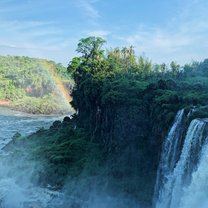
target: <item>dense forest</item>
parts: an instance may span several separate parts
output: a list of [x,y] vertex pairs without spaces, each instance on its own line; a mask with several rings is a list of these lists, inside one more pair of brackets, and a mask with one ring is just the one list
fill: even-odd
[[[147,58],[143,56],[137,57],[132,46],[120,49],[102,50],[105,42],[102,38],[90,37],[79,40],[77,51],[80,55],[71,60],[67,68],[69,75],[73,77],[75,83],[72,93],[73,100],[71,103],[76,112],[71,118],[65,117],[63,121],[55,121],[49,130],[43,129],[26,138],[17,134],[7,147],[8,151],[15,148],[17,152],[22,151],[25,155],[32,152],[30,160],[38,160],[43,162],[45,168],[39,172],[38,183],[44,186],[50,185],[55,189],[60,189],[65,186],[67,180],[67,191],[84,200],[89,197],[90,191],[94,186],[112,196],[117,196],[131,200],[127,202],[122,201],[122,207],[133,207],[132,203],[142,203],[143,207],[150,206],[153,194],[157,168],[162,144],[178,110],[184,108],[187,117],[185,122],[187,126],[193,118],[201,118],[208,117],[208,59],[201,62],[194,62],[181,66],[173,61],[168,65],[164,63],[160,64],[154,64]],[[11,81],[8,85],[11,93],[14,86],[19,86],[16,97],[3,97],[12,95],[1,91],[1,96],[5,99],[18,99],[27,95],[23,88],[34,85],[33,96],[44,96],[50,94],[53,87],[49,83],[48,76],[30,74],[28,70],[22,72],[31,76],[30,85],[17,77],[16,69],[22,68],[17,65],[13,72],[7,64],[3,65],[12,71],[5,74],[1,71],[4,77],[1,86],[5,85],[8,76]],[[41,76],[41,83],[46,83],[47,87],[41,86],[39,82]],[[17,59],[9,57],[13,63]],[[70,207],[82,207],[77,204]],[[26,64],[29,59],[25,58]]]
[[60,102],[60,98],[63,100],[66,98],[62,99],[62,95],[57,87],[56,79],[61,81],[66,89],[68,89],[69,94],[72,86],[72,80],[66,72],[66,68],[60,64],[56,64],[55,62],[42,59],[31,58],[27,57],[11,56],[0,56],[0,104],[5,105],[17,110],[28,112],[28,113],[43,114],[57,113],[66,112],[66,107],[64,101]]

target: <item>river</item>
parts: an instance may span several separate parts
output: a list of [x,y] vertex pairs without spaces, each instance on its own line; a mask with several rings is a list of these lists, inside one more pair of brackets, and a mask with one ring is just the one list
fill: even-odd
[[12,160],[7,159],[10,157],[1,149],[11,141],[12,136],[17,132],[24,136],[32,133],[43,127],[48,128],[56,120],[62,120],[64,116],[56,116],[32,115],[24,113],[13,111],[6,108],[0,108],[0,173],[0,208],[45,208],[54,195],[59,194],[48,189],[35,186],[30,180],[33,173],[36,170],[37,164],[32,164],[26,160],[17,158]]

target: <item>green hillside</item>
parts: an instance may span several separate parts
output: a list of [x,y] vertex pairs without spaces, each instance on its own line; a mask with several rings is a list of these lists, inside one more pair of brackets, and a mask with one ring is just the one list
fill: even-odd
[[72,85],[72,81],[65,67],[60,64],[56,64],[55,62],[42,59],[14,56],[0,56],[0,105],[6,106],[17,110],[24,111],[30,113],[42,114],[59,113],[63,113],[69,110],[69,106],[68,103],[70,98],[68,94],[70,91]]

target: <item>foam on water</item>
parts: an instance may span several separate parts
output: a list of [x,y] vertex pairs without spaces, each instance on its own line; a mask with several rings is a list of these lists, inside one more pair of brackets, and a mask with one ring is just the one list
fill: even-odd
[[[47,189],[36,186],[32,181],[31,178],[40,166],[36,161],[32,162],[23,157],[17,158],[10,158],[8,154],[4,154],[4,150],[1,150],[0,155],[0,207],[3,208],[45,208],[49,202],[55,196],[57,196],[58,192],[54,192]],[[11,137],[17,132],[23,135],[27,135],[34,132],[42,127],[47,128],[56,120],[62,120],[63,116],[59,117],[49,116],[36,116],[18,112],[12,111],[5,108],[1,108],[0,111],[0,148],[2,149],[7,143],[11,141]]]
[[[208,208],[208,143],[208,119],[194,119],[191,123],[186,134],[182,150],[181,149],[180,157],[173,170],[169,172],[165,175],[166,180],[160,180],[159,186],[159,194],[154,207],[159,208],[194,208],[198,207],[203,208]],[[163,168],[170,164],[160,164],[159,168]],[[168,163],[168,161],[164,159],[161,159],[161,163]],[[161,157],[165,157],[168,155],[163,152]],[[174,148],[174,145],[170,144],[169,145],[170,148]],[[174,154],[171,156],[174,157]]]

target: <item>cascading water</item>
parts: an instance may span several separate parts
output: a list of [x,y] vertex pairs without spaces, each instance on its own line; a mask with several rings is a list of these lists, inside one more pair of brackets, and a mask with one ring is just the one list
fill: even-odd
[[184,110],[183,109],[178,112],[176,116],[173,124],[164,143],[161,158],[160,164],[157,173],[157,177],[156,181],[154,199],[154,203],[157,198],[162,184],[166,183],[167,178],[166,178],[173,170],[178,157],[178,154],[181,142],[181,139],[183,127]]
[[184,195],[181,200],[181,208],[197,208],[195,207],[203,208],[207,208],[208,206],[208,159],[208,144],[206,140],[206,144],[203,145],[203,148],[201,153],[199,162],[197,170],[192,174],[192,180],[190,184],[184,191]]
[[[171,153],[175,153],[175,146],[169,143],[168,147],[165,141],[160,163],[158,172],[164,173],[163,175],[159,174],[158,179],[155,190],[158,191],[158,196],[157,200],[154,205],[154,207],[159,208],[177,208],[204,207],[202,208],[208,207],[208,184],[206,181],[208,177],[208,173],[207,169],[206,164],[208,160],[208,142],[207,144],[208,136],[208,120],[204,119],[194,119],[191,123],[188,129],[181,152],[180,157],[174,169],[170,162],[167,158],[162,158],[168,156],[166,148],[171,149]],[[169,156],[175,160],[175,154]],[[169,140],[168,136],[165,140]],[[179,131],[176,128],[175,131]],[[197,190],[197,194],[195,193]]]

